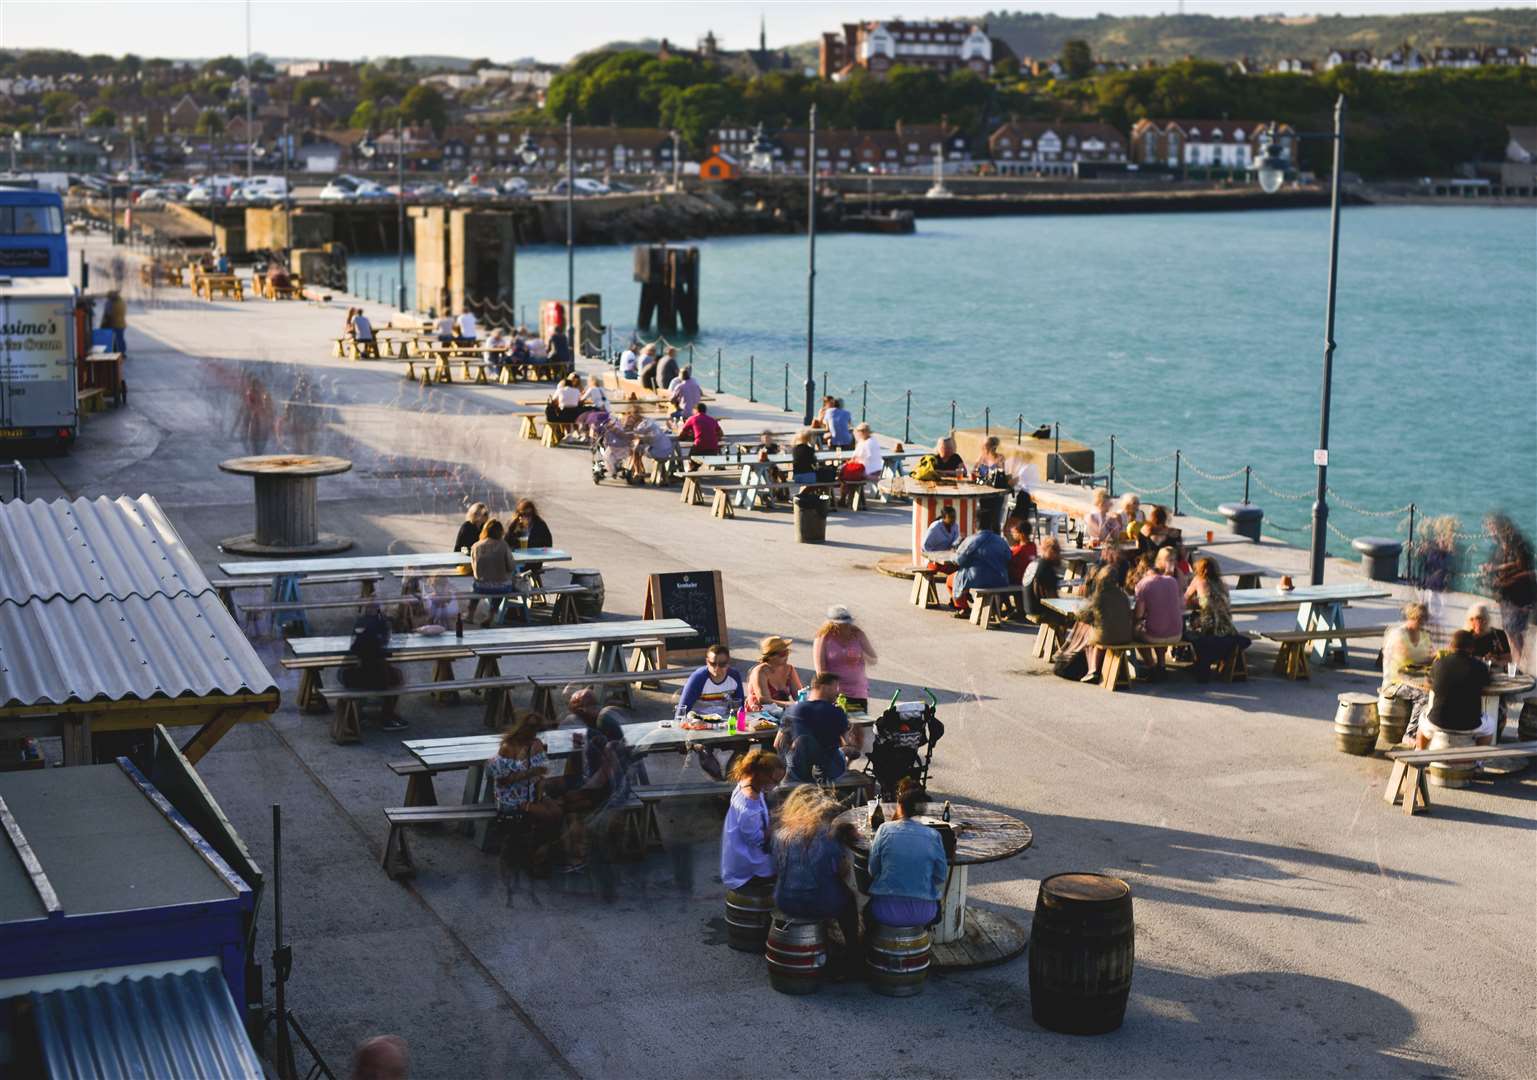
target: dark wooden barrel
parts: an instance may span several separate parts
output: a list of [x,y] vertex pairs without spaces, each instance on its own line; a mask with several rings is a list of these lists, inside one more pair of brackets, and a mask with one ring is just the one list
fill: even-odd
[[1041,882],[1032,926],[1029,953],[1029,975],[1033,1017],[1043,1027],[1069,1034],[1099,1034],[1117,1029],[1123,1020],[1132,978],[1134,959],[1134,928],[1131,892],[1128,883],[1113,877],[1089,873],[1069,873],[1052,876]]
[[1518,736],[1521,741],[1530,741],[1537,740],[1537,698],[1531,698],[1524,701],[1518,720]]
[[729,947],[740,951],[763,954],[770,927],[773,905],[772,886],[758,886],[750,889],[746,888],[730,890],[726,893],[726,918]]
[[930,936],[927,928],[922,926],[887,926],[872,922],[867,925],[866,939],[870,986],[874,992],[891,997],[915,996],[923,991],[930,963]]
[[820,989],[827,957],[824,926],[821,921],[793,919],[776,910],[773,914],[765,952],[771,984],[774,989],[786,994],[803,995],[814,993]]

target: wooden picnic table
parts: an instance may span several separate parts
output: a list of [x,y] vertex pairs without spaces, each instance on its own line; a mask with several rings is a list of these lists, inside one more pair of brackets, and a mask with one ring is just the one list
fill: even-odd
[[[969,866],[998,861],[1020,854],[1033,844],[1033,830],[1024,822],[1005,813],[969,804],[950,803],[951,819],[947,826],[942,820],[944,802],[923,803],[917,821],[952,830],[956,844],[950,859],[951,868],[941,905],[940,920],[932,935],[932,962],[942,970],[962,970],[998,964],[1025,951],[1029,932],[1013,918],[994,911],[967,907]],[[872,836],[869,826],[869,805],[860,805],[842,813],[835,824],[851,826],[847,841],[857,860],[867,859]],[[881,804],[887,821],[894,819],[895,803]]]
[[[466,628],[462,637],[454,634],[432,635],[416,633],[392,635],[386,654],[390,660],[409,661],[414,655],[439,653],[446,648],[460,648],[474,655],[486,650],[504,654],[517,651],[519,647],[535,648],[556,645],[586,645],[588,649],[587,669],[590,673],[622,670],[621,650],[630,642],[654,638],[665,639],[690,636],[697,632],[681,619],[641,619],[604,622],[515,627]],[[314,636],[289,639],[288,646],[295,658],[345,655],[352,644],[350,636]]]
[[[221,572],[231,577],[248,576],[286,576],[300,578],[312,575],[338,572],[416,570],[462,567],[468,572],[469,556],[455,552],[423,552],[408,554],[352,556],[337,558],[287,559],[220,563]],[[538,564],[571,560],[571,556],[563,550],[547,548],[514,549],[516,562]]]

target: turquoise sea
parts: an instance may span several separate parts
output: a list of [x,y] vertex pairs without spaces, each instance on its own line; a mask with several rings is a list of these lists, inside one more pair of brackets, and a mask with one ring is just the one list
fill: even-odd
[[[1116,487],[1146,490],[1153,501],[1170,502],[1175,449],[1182,451],[1180,509],[1196,510],[1242,496],[1243,476],[1213,480],[1252,465],[1252,499],[1265,507],[1268,532],[1305,529],[1314,479],[1328,250],[1326,210],[1242,213],[921,220],[913,236],[827,235],[818,238],[816,376],[884,431],[901,432],[910,389],[912,436],[927,441],[949,427],[953,400],[959,427],[981,427],[986,407],[999,433],[1060,421],[1063,434],[1095,446],[1103,471],[1111,433],[1117,436]],[[1502,508],[1537,534],[1537,213],[1530,208],[1347,207],[1342,220],[1330,458],[1331,520],[1344,536],[1402,534],[1411,501],[1417,515],[1457,514],[1470,534],[1488,509]],[[694,342],[699,375],[712,387],[719,348],[726,390],[746,393],[751,355],[759,400],[783,401],[786,362],[797,413],[805,370],[806,248],[804,236],[702,240],[701,333]],[[576,290],[600,293],[617,341],[633,322],[638,299],[629,245],[576,250]],[[517,300],[533,315],[537,300],[565,296],[566,255],[561,247],[531,247],[519,251]],[[356,273],[394,278],[394,258],[354,259]],[[1338,533],[1330,550],[1346,551]]]

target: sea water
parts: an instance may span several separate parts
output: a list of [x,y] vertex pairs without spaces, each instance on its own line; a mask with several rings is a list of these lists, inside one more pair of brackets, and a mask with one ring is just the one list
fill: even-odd
[[[1243,466],[1252,466],[1251,499],[1265,508],[1267,532],[1304,540],[1315,476],[1329,243],[1326,209],[1230,213],[922,219],[914,236],[826,235],[817,238],[815,377],[885,433],[903,434],[911,390],[911,436],[926,443],[955,423],[1004,435],[1059,421],[1063,435],[1094,445],[1098,472],[1108,467],[1109,435],[1116,435],[1116,490],[1148,490],[1147,501],[1171,502],[1175,449],[1181,452],[1180,509],[1192,513],[1243,497]],[[1456,514],[1471,534],[1486,511],[1503,507],[1529,532],[1537,532],[1537,215],[1529,207],[1349,207],[1342,213],[1329,464],[1333,553],[1349,554],[1344,536],[1403,535],[1411,501],[1417,516]],[[698,377],[713,389],[720,350],[724,390],[747,393],[751,355],[756,399],[783,404],[788,363],[790,409],[800,413],[806,367],[807,247],[804,235],[694,240],[702,250],[700,333],[693,341]],[[638,301],[629,245],[576,248],[576,293],[599,293],[618,345],[634,323]],[[566,252],[562,246],[520,248],[514,302],[534,321],[538,301],[566,296]],[[394,278],[394,257],[355,258],[354,273]]]

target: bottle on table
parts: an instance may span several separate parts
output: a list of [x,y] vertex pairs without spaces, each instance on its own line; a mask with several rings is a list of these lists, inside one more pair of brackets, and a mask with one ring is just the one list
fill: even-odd
[[462,614],[456,616],[456,623],[455,630],[456,638],[462,640],[464,635],[464,627]]
[[870,806],[868,822],[872,836],[884,822],[884,814],[881,803],[881,794],[878,782],[875,786]]
[[943,807],[942,814],[942,821],[949,823],[951,819],[951,804],[949,800],[946,800]]

